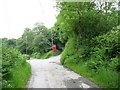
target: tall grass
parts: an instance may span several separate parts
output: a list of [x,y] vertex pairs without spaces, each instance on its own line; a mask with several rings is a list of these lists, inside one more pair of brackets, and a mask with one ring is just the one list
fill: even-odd
[[57,50],[55,54],[52,50],[48,52],[43,54],[37,53],[37,52],[32,54],[31,57],[33,58],[42,59],[46,59],[51,57],[52,56],[56,56],[60,54],[62,52],[58,50]]
[[56,56],[60,54],[61,52],[57,50],[55,54],[53,51],[50,51],[42,56],[41,59],[46,59],[51,57],[52,56]]
[[2,60],[2,88],[25,88],[25,84],[26,85],[29,78],[31,74],[31,67],[26,61],[28,58],[29,60],[29,55],[21,54],[18,50],[11,47],[12,48],[7,48],[4,46],[3,45]]
[[30,78],[31,72],[31,67],[29,63],[25,63],[24,65],[18,65],[20,66],[11,70],[11,75],[9,80],[8,83],[5,84],[3,88],[25,88],[29,78]]
[[104,68],[105,67],[101,67],[97,72],[94,70],[89,69],[89,68],[85,62],[82,62],[77,64],[73,63],[68,63],[63,66],[65,66],[69,68],[79,74],[83,76],[88,78],[88,79],[92,81],[98,85],[102,88],[118,88],[119,87],[118,84],[119,81],[118,72]]
[[14,88],[25,88],[28,80],[30,78],[31,72],[31,67],[29,63],[27,63],[24,65],[25,66],[21,65],[18,67],[12,70],[12,74],[11,83]]

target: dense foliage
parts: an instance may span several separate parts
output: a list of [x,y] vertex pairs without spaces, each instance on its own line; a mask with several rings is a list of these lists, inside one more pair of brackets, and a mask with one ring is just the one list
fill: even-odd
[[[3,83],[3,87],[6,88],[20,88],[24,87],[27,82],[28,79],[30,75],[31,69],[30,70],[30,66],[27,62],[26,64],[26,60],[30,59],[30,56],[34,58],[40,58],[44,59],[48,58],[52,56],[55,56],[61,53],[62,49],[63,49],[64,43],[61,43],[60,39],[59,41],[59,36],[57,30],[54,28],[48,29],[41,23],[36,23],[34,28],[33,29],[27,28],[25,28],[25,30],[22,36],[18,39],[12,39],[2,38],[2,44],[3,44],[1,48],[2,52],[2,57],[3,67],[2,71]],[[52,37],[54,41],[53,45],[54,44],[58,45],[57,46],[57,53],[53,53],[51,50],[52,45],[51,40]],[[51,33],[52,32],[54,33]]]
[[[116,27],[118,28],[115,28],[109,32],[107,34],[98,36],[89,41],[90,40],[82,41],[80,40],[82,39],[73,38],[69,39],[69,40],[66,44],[66,49],[65,49],[61,58],[61,63],[64,64],[65,64],[69,62],[74,63],[72,62],[77,63],[78,63],[82,61],[84,62],[88,61],[89,62],[88,64],[89,68],[96,70],[97,69],[101,66],[105,66],[105,68],[109,67],[113,70],[119,71],[120,69],[120,64],[118,62],[119,59],[118,59],[120,52],[120,46],[118,42],[118,37],[120,33],[120,31],[119,33],[120,27]],[[73,56],[74,57],[73,60],[71,57]],[[72,59],[72,60],[69,59],[69,57]],[[73,54],[76,53],[78,54]]]
[[[67,67],[70,68],[78,73],[79,73],[87,77],[95,82],[102,87],[107,88],[118,88],[118,84],[119,78],[118,80],[118,75],[120,68],[119,58],[120,50],[120,46],[118,42],[118,37],[120,34],[120,27],[118,27],[113,29],[109,32],[107,34],[98,36],[89,41],[81,41],[79,38],[79,43],[76,38],[73,38],[69,39],[67,43],[66,42],[66,47],[61,58],[61,63]],[[75,54],[76,53],[78,54]]]
[[[88,78],[93,81],[100,86],[106,88],[118,88],[118,75],[120,72],[120,65],[119,61],[120,49],[120,44],[119,40],[120,32],[120,27],[118,24],[118,16],[115,6],[114,8],[115,4],[114,2],[101,2],[94,0],[97,2],[61,2],[63,1],[57,2],[56,6],[58,10],[60,12],[57,17],[57,21],[56,22],[52,28],[48,29],[42,24],[44,23],[36,23],[34,27],[31,29],[29,28],[25,28],[23,35],[18,39],[11,39],[3,38],[2,40],[4,45],[3,46],[3,51],[2,56],[3,54],[3,68],[2,73],[3,71],[3,86],[6,87],[20,87],[24,85],[27,80],[29,75],[30,75],[30,68],[28,64],[26,63],[26,59],[30,58],[29,55],[33,58],[40,58],[44,59],[49,58],[49,57],[58,55],[63,51],[62,55],[60,60],[63,65]],[[53,53],[51,50],[52,44],[52,39],[54,44],[57,46],[57,53]],[[20,83],[16,83],[18,78],[19,78]],[[65,45],[65,50],[64,48]]]
[[31,73],[31,69],[29,64],[27,62],[26,64],[26,60],[29,59],[28,56],[29,55],[22,55],[18,50],[13,48],[14,47],[7,48],[4,44],[2,47],[2,76],[3,80],[2,78],[3,83],[1,84],[3,84],[3,88],[24,88],[24,87],[27,82],[27,80],[28,80]]
[[23,54],[27,54],[34,58],[39,58],[43,57],[46,53],[51,52],[52,44],[52,39],[53,41],[53,45],[54,43],[57,47],[58,53],[62,51],[63,51],[64,45],[66,43],[62,43],[59,39],[60,36],[59,33],[58,29],[55,27],[51,27],[53,28],[48,29],[41,23],[36,23],[34,27],[32,28],[34,29],[26,28],[25,28],[24,32],[22,36],[23,37],[21,37],[17,39],[12,39],[2,38],[2,42],[7,45],[5,46],[8,47],[13,47],[17,49]]
[[[60,34],[61,38],[62,41],[66,40],[71,37],[75,37],[73,36],[76,35],[83,39],[90,39],[94,37],[105,33],[111,29],[112,29],[113,26],[117,26],[118,20],[117,13],[118,12],[114,10],[114,8],[110,7],[113,5],[110,3],[106,3],[108,4],[103,3],[101,7],[104,9],[99,9],[94,2],[76,2],[59,2],[57,6],[60,10],[60,14],[57,17],[57,22],[56,24],[60,30]],[[106,5],[104,7],[104,4]]]
[[120,34],[120,26],[117,27],[118,23],[118,20],[117,11],[112,7],[113,3],[108,3],[108,2],[96,4],[95,2],[58,2],[57,7],[60,12],[58,16],[57,15],[57,20],[56,24],[59,29],[59,33],[61,37],[60,40],[63,42],[67,42],[65,46],[65,50],[63,52],[61,59],[61,63],[65,66],[77,72],[78,73],[83,75],[87,77],[92,80],[100,86],[106,88],[118,88],[118,75],[120,68],[119,60],[120,50],[120,44],[118,38]]
[[25,30],[21,38],[17,39],[16,42],[16,48],[24,54],[28,54],[32,56],[34,58],[40,58],[46,53],[50,51],[51,51],[52,43],[52,37],[53,39],[53,44],[57,45],[57,49],[58,51],[62,51],[64,46],[64,42],[63,44],[59,39],[59,37],[58,30],[53,27],[54,28],[48,29],[41,23],[36,23],[34,28],[33,29],[27,28]]

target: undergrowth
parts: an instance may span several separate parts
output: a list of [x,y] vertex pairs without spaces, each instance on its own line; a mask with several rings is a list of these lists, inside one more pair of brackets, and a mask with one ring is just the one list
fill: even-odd
[[60,60],[63,65],[82,75],[88,78],[100,86],[100,87],[105,88],[118,88],[119,79],[118,76],[120,72],[120,65],[119,61],[120,49],[120,45],[118,41],[118,38],[120,34],[120,28],[119,26],[116,28],[114,28],[109,32],[103,35],[98,36],[91,39],[81,39],[77,36],[69,38],[68,42],[66,43],[65,50],[64,50]]
[[30,67],[29,63],[26,62],[27,59],[29,59],[29,56],[24,54],[23,56],[18,50],[17,50],[13,48],[6,48],[3,44],[2,51],[3,51],[2,54],[2,88],[25,88],[28,80],[30,78],[31,72],[31,65]]
[[55,53],[52,51],[50,51],[42,56],[41,59],[46,59],[51,57],[52,56],[56,56],[60,54],[61,52],[57,50]]
[[37,52],[32,54],[31,57],[33,58],[42,59],[46,59],[51,57],[52,56],[56,56],[60,54],[62,52],[58,50],[54,53],[52,50],[48,52],[43,54],[37,53]]
[[29,77],[30,79],[31,71],[31,67],[29,63],[24,64],[26,65],[21,65],[18,67],[12,70],[11,73],[12,73],[11,78],[9,81],[9,83],[7,87],[8,88],[26,88],[26,84],[27,84]]

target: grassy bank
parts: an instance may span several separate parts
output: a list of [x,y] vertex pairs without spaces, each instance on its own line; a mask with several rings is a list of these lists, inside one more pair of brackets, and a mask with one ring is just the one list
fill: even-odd
[[52,56],[56,56],[60,54],[61,52],[57,50],[57,52],[55,53],[52,51],[50,51],[42,56],[41,59],[46,59],[51,57]]
[[30,56],[33,58],[42,59],[46,59],[51,57],[52,56],[56,56],[60,54],[62,52],[58,50],[57,50],[55,54],[53,51],[49,51],[49,52],[42,54],[38,53],[34,53]]
[[118,83],[119,81],[118,76],[118,72],[107,69],[103,67],[100,68],[97,72],[93,70],[89,69],[89,68],[86,64],[82,62],[82,63],[77,64],[73,63],[69,64],[71,63],[65,65],[65,67],[69,68],[79,74],[87,78],[97,84],[99,87],[104,88],[118,88]]
[[10,80],[11,88],[25,88],[28,81],[30,77],[31,73],[31,67],[29,63],[24,64],[26,65],[20,65],[20,66],[16,68],[11,71],[12,75],[12,78]]
[[89,39],[80,39],[80,38],[76,36],[77,37],[71,37],[66,44],[65,49],[62,54],[61,59],[60,58],[62,64],[67,67],[78,73],[91,80],[95,83],[99,85],[100,87],[105,88],[118,88],[119,79],[118,77],[120,70],[119,56],[120,48],[119,50],[120,45],[118,42],[118,38],[120,34],[119,29],[120,31],[120,27],[116,27],[118,28],[115,28],[109,32],[103,35],[98,36],[88,40]]

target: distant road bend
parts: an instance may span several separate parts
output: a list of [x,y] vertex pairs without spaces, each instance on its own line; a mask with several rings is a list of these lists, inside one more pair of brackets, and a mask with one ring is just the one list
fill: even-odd
[[99,88],[99,87],[87,79],[66,68],[61,65],[60,62],[60,54],[59,56],[55,56],[45,60],[39,59],[35,59],[27,60],[27,62],[31,64],[32,70],[32,74],[30,80],[28,82],[27,88]]

